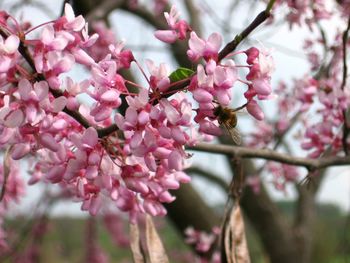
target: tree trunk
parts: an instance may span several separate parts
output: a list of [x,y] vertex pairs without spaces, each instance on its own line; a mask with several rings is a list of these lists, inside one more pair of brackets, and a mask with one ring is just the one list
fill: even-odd
[[179,190],[173,191],[173,193],[176,197],[176,199],[173,203],[165,205],[170,219],[181,233],[184,234],[184,230],[189,226],[193,226],[195,229],[202,230],[207,232],[211,232],[213,226],[219,226],[221,222],[219,218],[214,212],[212,208],[208,206],[193,187],[189,184],[182,184]]

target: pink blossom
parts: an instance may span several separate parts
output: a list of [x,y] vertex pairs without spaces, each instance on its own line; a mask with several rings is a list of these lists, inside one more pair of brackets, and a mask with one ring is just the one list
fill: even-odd
[[16,54],[19,44],[19,38],[15,35],[10,35],[5,41],[1,36],[0,39],[0,73],[5,73],[12,67],[16,64],[17,56],[17,52]]
[[70,5],[66,3],[65,5],[64,14],[65,14],[64,18],[66,19],[66,23],[64,23],[64,27],[69,30],[78,31],[82,30],[84,28],[85,24],[85,19],[80,15],[77,17],[76,18],[73,9]]
[[31,148],[29,144],[25,143],[18,143],[20,144],[15,144],[12,151],[11,155],[12,159],[17,160],[21,159],[22,158],[27,154],[29,153]]
[[178,38],[178,33],[173,30],[157,30],[156,32],[155,30],[154,36],[158,39],[164,42],[169,43],[174,43]]
[[100,21],[92,23],[91,31],[96,32],[92,36],[88,36],[88,29],[86,24],[82,32],[84,42],[82,44],[86,49],[87,53],[96,61],[100,61],[104,59],[109,53],[110,50],[113,54],[109,47],[116,44],[116,36],[113,31],[106,26],[104,22]]
[[263,120],[264,118],[264,114],[263,112],[255,100],[250,100],[247,105],[247,107],[246,107],[249,113],[258,120]]
[[217,33],[212,33],[207,40],[202,40],[204,39],[199,38],[195,32],[191,32],[189,43],[189,49],[187,52],[188,57],[193,61],[197,61],[199,58],[203,58],[208,61],[208,60],[212,59],[216,61],[217,59],[218,53],[221,46],[222,40],[222,36]]
[[41,40],[42,42],[48,50],[63,50],[67,46],[69,42],[74,41],[74,37],[71,35],[66,33],[60,32],[60,31],[56,33],[52,25],[46,25],[42,32]]
[[158,30],[154,32],[155,37],[164,42],[169,43],[174,43],[177,39],[184,40],[186,37],[187,32],[191,30],[189,26],[185,20],[180,20],[178,21],[179,14],[175,6],[172,6],[170,13],[165,12],[164,15],[170,28],[170,30]]
[[204,253],[210,250],[211,246],[213,246],[216,239],[220,232],[217,227],[214,227],[212,233],[206,233],[202,231],[198,231],[191,227],[187,227],[185,231],[186,239],[186,243],[193,245],[194,245],[196,250],[201,253]]
[[6,54],[9,55],[13,54],[17,51],[19,44],[19,38],[15,35],[10,35],[4,42],[3,38],[0,38],[0,50],[2,54]]
[[290,182],[294,182],[298,179],[299,175],[299,173],[298,169],[294,166],[289,165],[285,164],[281,164],[273,162],[268,162],[267,167],[270,173],[272,173],[274,176],[273,182],[277,190],[284,190],[285,188],[286,183]]
[[147,60],[146,63],[149,70],[151,74],[150,81],[150,85],[153,90],[158,90],[163,92],[167,90],[169,87],[170,82],[168,70],[165,64],[163,63],[158,67],[154,65],[154,62],[150,60]]
[[108,47],[113,57],[116,61],[118,66],[118,68],[124,68],[129,69],[130,67],[131,61],[132,63],[135,59],[131,50],[127,49],[123,50],[125,45],[126,44],[122,41],[115,44],[112,44]]
[[11,110],[8,108],[3,108],[0,112],[0,116],[3,123],[3,125],[4,125],[10,128],[15,128],[20,126],[23,124],[25,116],[24,115],[23,111],[19,109]]
[[310,107],[314,100],[314,96],[316,95],[318,82],[315,79],[311,78],[302,78],[304,79],[296,80],[295,83],[295,90],[296,90],[295,94],[298,100],[300,100],[302,104],[302,108],[301,109],[302,111],[306,111]]
[[258,97],[262,99],[267,98],[271,94],[272,90],[270,84],[271,75],[274,70],[274,64],[273,60],[271,56],[267,50],[259,51],[259,54],[256,48],[251,48],[244,52],[247,54],[247,61],[250,65],[250,71],[247,76],[246,75],[247,80],[251,81],[251,86],[250,88],[254,90],[258,96]]

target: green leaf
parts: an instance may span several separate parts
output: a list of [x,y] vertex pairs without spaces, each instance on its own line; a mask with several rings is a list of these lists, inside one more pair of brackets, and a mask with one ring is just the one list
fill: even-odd
[[171,73],[169,76],[169,78],[171,82],[172,83],[183,80],[191,76],[194,72],[193,70],[187,68],[181,67]]

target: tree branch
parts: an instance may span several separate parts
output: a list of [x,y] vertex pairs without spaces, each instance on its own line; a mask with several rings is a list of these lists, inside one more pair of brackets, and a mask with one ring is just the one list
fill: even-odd
[[212,173],[207,170],[203,169],[200,167],[193,166],[185,170],[186,173],[191,174],[195,174],[214,183],[220,187],[223,191],[227,192],[229,186],[227,182],[217,175]]
[[190,24],[192,29],[197,32],[198,35],[201,35],[201,27],[200,14],[198,9],[195,4],[194,6],[193,0],[184,0],[184,3],[185,5],[190,18]]
[[300,116],[302,115],[301,112],[297,112],[289,121],[289,125],[283,132],[279,133],[275,133],[275,143],[273,147],[273,150],[276,150],[283,141],[284,136],[290,131],[297,122],[298,121]]
[[[341,88],[343,91],[346,85],[348,68],[347,67],[347,49],[348,35],[350,28],[350,19],[349,17],[347,27],[343,34],[342,38],[343,44],[342,42],[343,60],[343,74],[342,79]],[[350,154],[349,153],[347,146],[347,138],[349,134],[349,130],[347,118],[347,110],[343,110],[344,125],[343,126],[343,137],[342,139],[343,149],[346,155]]]
[[[292,232],[286,218],[271,199],[263,184],[261,183],[259,192],[254,192],[251,187],[246,186],[241,197],[241,205],[245,213],[258,233],[262,243],[269,257],[271,263],[294,263],[296,250],[294,243]],[[243,159],[243,163],[242,166],[244,175],[247,176],[256,174],[256,169],[252,160],[247,159]],[[231,156],[227,155],[227,159],[229,162],[232,173],[234,172],[235,167]],[[223,142],[226,138],[221,136],[219,141]]]
[[191,147],[187,147],[188,150],[201,151],[222,154],[231,156],[235,157],[248,158],[256,158],[269,160],[283,163],[298,166],[302,166],[310,170],[314,170],[324,168],[331,166],[335,166],[350,165],[350,157],[341,157],[337,156],[331,157],[324,157],[316,159],[297,157],[282,153],[277,152],[269,149],[252,149],[247,147],[243,147],[223,145],[219,145],[200,143],[195,146]]
[[123,0],[106,0],[101,3],[88,12],[85,18],[86,20],[90,22],[100,20],[105,20],[106,17],[114,10],[120,7],[125,1]]
[[293,228],[293,232],[296,246],[298,251],[298,262],[303,263],[307,263],[311,261],[312,238],[313,234],[313,228],[312,228],[315,215],[315,195],[318,189],[312,184],[300,184],[296,185],[298,192],[298,198],[296,206],[295,215],[295,220]]
[[229,43],[221,50],[218,56],[219,61],[226,57],[228,54],[235,50],[240,43],[255,29],[261,24],[270,16],[270,12],[268,12],[265,10],[258,14],[258,15],[248,27],[246,28]]
[[[259,193],[255,193],[251,187],[245,187],[241,200],[241,205],[250,222],[252,223],[261,240],[261,244],[265,249],[269,258],[267,262],[276,263],[292,263],[299,262],[295,259],[297,252],[291,229],[286,217],[281,212],[269,196],[263,184],[261,184]],[[250,174],[251,170],[254,170],[251,160],[244,160],[243,166],[246,174]]]

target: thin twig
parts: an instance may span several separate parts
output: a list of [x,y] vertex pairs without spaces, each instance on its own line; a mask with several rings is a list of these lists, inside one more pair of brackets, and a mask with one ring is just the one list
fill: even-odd
[[289,126],[282,132],[278,134],[278,132],[275,136],[276,142],[275,140],[275,145],[273,146],[273,150],[276,150],[282,142],[285,135],[292,129],[299,119],[299,118],[302,114],[301,112],[297,112],[289,121]]
[[265,11],[260,12],[258,15],[249,26],[245,29],[230,42],[219,52],[218,59],[220,61],[237,48],[238,45],[255,29],[267,19],[270,15],[270,13]]

